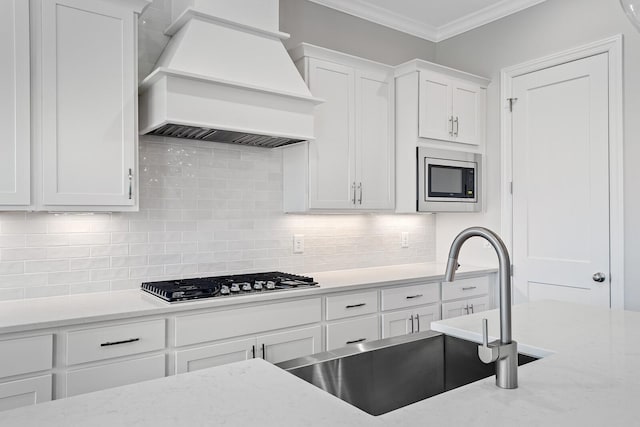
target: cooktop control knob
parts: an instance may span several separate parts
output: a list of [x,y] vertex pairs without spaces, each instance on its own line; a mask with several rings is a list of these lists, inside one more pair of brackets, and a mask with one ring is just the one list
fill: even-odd
[[240,292],[240,289],[238,284],[235,283],[231,285],[230,290],[230,291],[235,293]]
[[252,289],[252,287],[250,283],[242,283],[242,290],[245,291],[251,291]]
[[229,287],[225,285],[221,287],[220,292],[223,295],[229,295],[230,293]]
[[276,289],[275,288],[275,282],[271,281],[267,281],[266,284],[266,288],[270,290]]
[[267,282],[261,281],[256,281],[253,286],[254,289],[257,290],[262,290],[264,285]]

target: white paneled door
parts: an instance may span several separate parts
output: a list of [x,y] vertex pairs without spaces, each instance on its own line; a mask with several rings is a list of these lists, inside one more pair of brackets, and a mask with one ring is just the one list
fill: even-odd
[[513,143],[513,238],[514,282],[518,293],[532,300],[548,298],[605,306],[610,306],[609,164],[608,95],[608,55],[604,53],[520,76],[513,79],[513,97],[517,99],[513,107],[512,121]]

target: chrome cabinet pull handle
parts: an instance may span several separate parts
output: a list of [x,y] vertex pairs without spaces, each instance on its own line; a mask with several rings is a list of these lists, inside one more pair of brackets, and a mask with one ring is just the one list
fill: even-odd
[[471,314],[475,313],[474,312],[474,306],[472,303],[469,307],[471,311]]
[[459,118],[456,116],[454,120],[455,127],[454,136],[457,137],[459,132]]
[[109,342],[101,343],[100,345],[101,347],[105,347],[110,346],[123,344],[135,342],[140,341],[140,338],[131,338],[129,339],[128,339],[120,341]]
[[420,319],[419,314],[416,314],[416,315],[415,319],[416,317],[417,328],[416,332],[420,332]]
[[468,303],[464,308],[464,309],[467,315],[468,313],[469,315],[469,308]]
[[132,200],[132,179],[133,181],[132,169],[130,168],[129,167],[128,172],[129,188],[128,192],[128,196],[129,200]]
[[350,344],[362,342],[366,341],[366,338],[359,338],[359,339],[348,341],[346,341],[346,344]]
[[414,317],[413,315],[410,316],[411,328],[411,333],[414,333],[414,325],[413,321]]
[[449,125],[449,135],[452,136],[453,136],[453,116],[450,116],[449,121],[448,119]]
[[477,286],[471,286],[469,287],[463,287],[462,289],[463,291],[472,290],[477,288]]
[[416,295],[406,296],[406,299],[412,299],[419,298],[423,296],[422,294],[418,294]]
[[362,205],[363,195],[363,187],[361,181],[358,186],[359,192],[359,197],[358,202],[361,206]]
[[359,304],[354,304],[345,306],[346,309],[362,307],[366,305],[366,303],[357,303]]

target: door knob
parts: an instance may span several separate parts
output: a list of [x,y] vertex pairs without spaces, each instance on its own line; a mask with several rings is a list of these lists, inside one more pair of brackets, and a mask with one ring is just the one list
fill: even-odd
[[601,272],[596,272],[598,273],[593,274],[592,279],[596,282],[597,282],[601,283],[605,281],[606,277],[606,275],[605,274]]

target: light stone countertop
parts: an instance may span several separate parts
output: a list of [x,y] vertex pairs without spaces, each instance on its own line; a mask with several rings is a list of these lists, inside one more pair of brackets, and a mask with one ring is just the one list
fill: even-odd
[[[474,426],[625,426],[638,425],[637,407],[640,394],[640,313],[613,310],[549,301],[513,306],[513,336],[531,352],[547,357],[519,368],[519,389],[505,390],[496,387],[491,377],[377,417],[373,417],[261,360],[253,360],[78,396],[1,413],[2,427],[57,426],[250,426],[411,426],[415,425]],[[489,318],[490,335],[498,337],[498,310],[488,312],[431,323],[434,329],[456,336],[480,340],[481,317]]]
[[[247,305],[270,301],[279,301],[325,294],[331,292],[352,290],[414,282],[420,280],[437,281],[443,278],[445,265],[435,263],[424,263],[310,273],[304,273],[319,282],[320,287],[249,295],[207,299],[170,304],[140,290],[135,290],[41,298],[13,301],[0,302],[0,334],[66,326],[83,323],[174,313],[179,311]],[[458,272],[458,277],[463,278],[467,276],[497,272],[494,268],[463,266]]]

